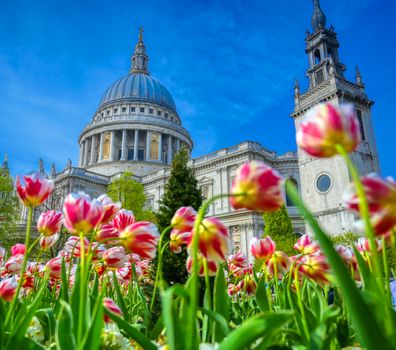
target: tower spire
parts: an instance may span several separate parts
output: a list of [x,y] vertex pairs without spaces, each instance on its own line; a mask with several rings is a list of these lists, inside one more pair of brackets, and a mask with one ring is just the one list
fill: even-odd
[[355,74],[356,84],[361,85],[363,86],[364,84],[363,83],[361,74],[359,69],[357,65],[356,66]]
[[145,46],[143,42],[143,31],[144,33],[143,27],[139,27],[139,31],[138,40],[137,44],[136,44],[134,52],[131,58],[131,67],[129,73],[132,74],[140,73],[149,75],[148,64],[149,59],[147,55],[146,54],[146,50]]
[[326,27],[326,17],[320,6],[319,0],[313,0],[313,13],[311,22],[313,30],[316,31]]

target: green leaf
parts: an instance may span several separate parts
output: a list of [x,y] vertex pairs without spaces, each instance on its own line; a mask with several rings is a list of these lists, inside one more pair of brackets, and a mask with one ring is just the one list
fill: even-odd
[[113,313],[105,309],[104,310],[105,314],[107,315],[118,325],[119,329],[123,330],[125,333],[127,335],[132,339],[136,341],[143,349],[148,350],[156,350],[158,349],[156,345],[152,342],[142,333],[134,327],[124,320]]
[[[228,322],[230,313],[229,308],[229,298],[227,292],[223,264],[218,269],[215,277],[213,301],[214,301],[214,312],[220,315]],[[219,342],[223,339],[224,335],[224,330],[220,329],[220,324],[216,323],[214,325],[215,342]]]
[[217,328],[220,335],[221,340],[230,333],[230,329],[227,320],[220,314],[212,311],[205,308],[199,308],[202,312],[210,317],[218,326]]
[[256,293],[256,300],[257,304],[261,310],[265,312],[270,310],[266,287],[264,278],[260,278],[260,279],[257,286]]
[[65,302],[69,303],[69,289],[68,287],[69,285],[67,277],[66,270],[65,258],[63,256],[62,260],[61,281],[62,281],[61,288],[61,292],[60,294]]
[[[171,350],[182,350],[186,349],[186,337],[191,336],[191,334],[184,332],[182,326],[183,322],[181,322],[177,312],[177,304],[174,300],[174,295],[180,295],[187,300],[189,296],[186,290],[181,286],[176,285],[168,289],[162,293],[162,305],[165,328],[168,341],[168,345]],[[183,325],[186,326],[186,323]]]
[[102,296],[96,298],[95,306],[94,307],[94,311],[91,318],[91,324],[89,329],[84,339],[83,344],[83,350],[95,350],[99,348],[101,342],[101,338],[102,330],[104,324]]
[[73,331],[74,324],[73,323],[73,316],[71,308],[69,304],[62,300],[60,300],[61,306],[60,315],[59,313],[58,319],[55,336],[56,342],[56,346],[57,350],[65,350],[76,349],[76,345],[75,338]]
[[370,350],[373,349],[391,349],[392,347],[384,335],[382,327],[375,318],[374,315],[357,288],[354,281],[350,277],[345,265],[341,258],[335,250],[330,240],[321,228],[313,216],[305,206],[293,184],[287,181],[285,186],[290,197],[314,231],[315,237],[319,242],[322,250],[326,256],[332,268],[337,284],[342,290],[351,318],[353,328],[354,327],[363,346]]
[[227,336],[224,341],[220,345],[219,350],[237,350],[246,349],[258,339],[264,337],[270,337],[277,333],[281,333],[283,331],[281,327],[285,326],[292,318],[293,313],[289,312],[280,312],[274,313],[263,313],[251,318],[246,321]]

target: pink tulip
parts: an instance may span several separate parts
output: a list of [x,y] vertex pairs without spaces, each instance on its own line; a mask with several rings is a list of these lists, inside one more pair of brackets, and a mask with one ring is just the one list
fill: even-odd
[[229,284],[228,287],[227,292],[229,296],[233,296],[240,292],[240,288],[239,284],[237,285],[233,284]]
[[[383,178],[377,174],[370,174],[361,178],[361,179],[368,204],[370,213],[370,220],[377,235],[387,234],[396,224],[396,181],[392,178]],[[347,208],[359,214],[359,200],[354,185],[351,185],[344,198]],[[361,221],[359,227],[365,227]]]
[[338,106],[328,103],[326,104],[320,104],[312,108],[307,114],[306,118],[301,124],[297,134],[297,142],[298,146],[311,156],[318,157],[331,157],[339,153],[335,147],[338,143],[348,152],[354,151],[357,147],[360,141],[359,123],[356,117],[354,108],[352,104],[345,104]]
[[[115,314],[120,317],[123,317],[123,313],[119,307],[111,298],[106,297],[104,298],[103,299],[103,304],[104,308],[114,314]],[[111,321],[110,317],[105,314],[104,317],[106,323],[110,322]]]
[[62,258],[58,257],[52,258],[54,259],[49,260],[45,266],[45,269],[50,272],[49,273],[50,277],[54,279],[59,279],[61,278],[62,270]]
[[45,236],[49,236],[53,235],[59,231],[61,227],[62,221],[62,213],[54,210],[48,210],[50,211],[43,212],[40,216],[37,222],[37,228],[38,232]]
[[22,203],[26,206],[30,207],[34,207],[38,206],[44,202],[49,196],[52,192],[54,187],[53,181],[47,179],[41,174],[37,172],[33,172],[24,176],[23,175],[24,186],[21,182],[19,176],[17,176],[16,181],[16,188],[18,196]]
[[81,233],[86,234],[92,231],[101,221],[103,217],[104,211],[102,204],[96,199],[92,200],[89,196],[81,192],[77,193],[72,193],[67,196],[64,202],[63,208],[64,220],[64,224],[70,233],[75,234]]
[[26,252],[26,248],[24,244],[17,244],[11,247],[11,252],[12,256],[19,255],[24,255]]
[[275,243],[271,238],[270,236],[265,236],[264,238],[260,239],[256,237],[253,237],[251,241],[250,248],[251,253],[254,258],[259,261],[264,262],[271,258],[274,253],[276,249],[276,247]]
[[17,287],[18,285],[16,281],[14,275],[13,277],[5,279],[3,279],[0,283],[0,298],[1,298],[5,301],[10,302],[13,298],[16,292]]
[[[71,254],[75,257],[80,257],[81,253],[81,251],[80,238],[76,236],[71,236],[66,242],[64,248],[64,249],[67,253]],[[87,253],[89,244],[90,244],[89,240],[86,238],[84,238],[84,250],[86,255]]]
[[297,265],[300,272],[307,277],[313,280],[317,283],[321,285],[325,283],[328,283],[329,279],[330,271],[330,267],[327,261],[325,256],[320,254],[313,255],[306,255],[302,257],[298,261]]
[[[213,261],[207,260],[208,275],[211,276],[215,276],[217,271],[217,263]],[[203,259],[202,255],[198,255],[198,274],[201,278],[205,276],[205,272]],[[186,267],[189,274],[193,273],[192,272],[193,262],[193,258],[189,256],[187,259],[186,263]]]
[[304,255],[311,254],[315,254],[313,253],[319,252],[320,248],[319,243],[313,240],[312,237],[307,234],[304,234],[299,238],[294,246],[294,249]]
[[103,255],[103,260],[106,266],[112,268],[122,268],[128,260],[128,256],[127,256],[123,247],[113,247],[111,248],[106,250]]
[[132,211],[121,209],[114,218],[112,222],[112,224],[119,232],[123,231],[126,227],[135,223],[136,221]]
[[248,271],[249,264],[248,259],[244,254],[239,251],[235,254],[229,256],[227,260],[229,270],[231,271],[234,276],[234,277],[238,278],[244,276]]
[[181,253],[182,249],[182,246],[187,245],[191,238],[191,232],[182,232],[177,229],[173,229],[170,234],[170,241],[169,245],[170,249],[173,253],[177,254]]
[[254,295],[256,292],[257,285],[253,278],[251,276],[247,276],[239,282],[238,285],[239,290],[243,292],[247,295]]
[[47,250],[54,246],[56,242],[57,242],[59,238],[59,234],[57,233],[50,236],[44,236],[42,235],[39,242],[42,249]]
[[275,265],[278,274],[278,278],[281,279],[284,274],[288,271],[291,264],[291,262],[287,254],[281,251],[275,251],[266,263],[267,267],[267,271],[269,275],[274,276],[275,274]]
[[103,217],[101,221],[102,224],[105,224],[111,221],[116,215],[121,208],[121,203],[115,203],[105,194],[100,195],[97,199],[102,205],[104,209],[104,212]]
[[133,224],[126,227],[120,234],[121,241],[125,248],[130,252],[138,254],[141,258],[154,259],[156,255],[156,249],[159,236],[158,230],[156,226],[150,222],[137,222]]
[[197,214],[193,207],[188,206],[190,207],[182,207],[177,210],[174,215],[171,221],[171,225],[176,229],[182,232],[184,232],[191,231],[193,228],[195,220]]
[[96,238],[95,236],[96,241],[101,242],[105,244],[115,244],[118,242],[119,234],[119,230],[116,228],[111,224],[104,224],[100,225],[96,233]]
[[6,261],[5,266],[6,271],[11,274],[19,274],[21,271],[24,258],[25,257],[21,254],[17,254],[12,256]]
[[[226,261],[226,257],[231,249],[231,241],[229,235],[228,229],[221,221],[216,218],[205,218],[202,222],[197,233],[199,237],[198,240],[199,241],[198,245],[199,251],[204,257],[210,261],[219,262]],[[194,230],[193,231],[190,241],[188,245],[188,249],[190,254],[193,240]]]
[[283,203],[282,191],[281,187],[282,183],[282,179],[278,172],[263,163],[259,161],[250,161],[239,167],[231,188],[231,194],[230,203],[234,209],[246,208],[246,209],[269,212],[279,209]]

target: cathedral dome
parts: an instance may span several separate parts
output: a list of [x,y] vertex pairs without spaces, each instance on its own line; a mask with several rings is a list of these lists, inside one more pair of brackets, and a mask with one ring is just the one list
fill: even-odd
[[169,91],[157,80],[145,73],[135,72],[137,73],[131,72],[128,75],[121,78],[108,87],[101,100],[99,107],[112,102],[144,102],[157,104],[170,109],[176,112],[176,107],[173,99]]

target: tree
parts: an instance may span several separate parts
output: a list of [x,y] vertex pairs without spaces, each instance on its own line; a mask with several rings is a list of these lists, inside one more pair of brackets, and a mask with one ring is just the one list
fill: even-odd
[[130,172],[123,172],[119,178],[109,184],[107,190],[109,196],[113,201],[120,202],[124,209],[130,210],[134,213],[136,220],[141,221],[150,221],[155,222],[156,218],[154,214],[151,210],[145,210],[144,208],[146,200],[146,196],[144,193],[144,189],[143,185],[133,179],[133,174]]
[[[165,188],[165,192],[160,202],[159,210],[157,213],[157,220],[160,231],[169,226],[172,218],[177,209],[184,206],[191,206],[197,210],[201,206],[203,199],[202,195],[192,169],[188,167],[188,152],[186,148],[182,148],[179,152],[175,154],[172,164],[171,173]],[[181,254],[170,253],[169,249],[165,249],[163,257],[163,271],[164,279],[169,283],[185,283],[187,278],[186,263],[187,255],[184,249]],[[164,240],[166,243],[169,239],[169,235]]]
[[264,213],[265,235],[269,235],[276,243],[277,250],[281,250],[290,255],[294,255],[296,253],[293,247],[299,236],[295,233],[293,233],[293,229],[292,222],[284,205],[280,209],[274,212]]
[[19,216],[20,207],[18,199],[14,190],[14,184],[12,179],[9,173],[8,168],[4,167],[0,167],[0,237],[5,237],[5,233],[6,234],[15,227],[16,221],[18,220]]

